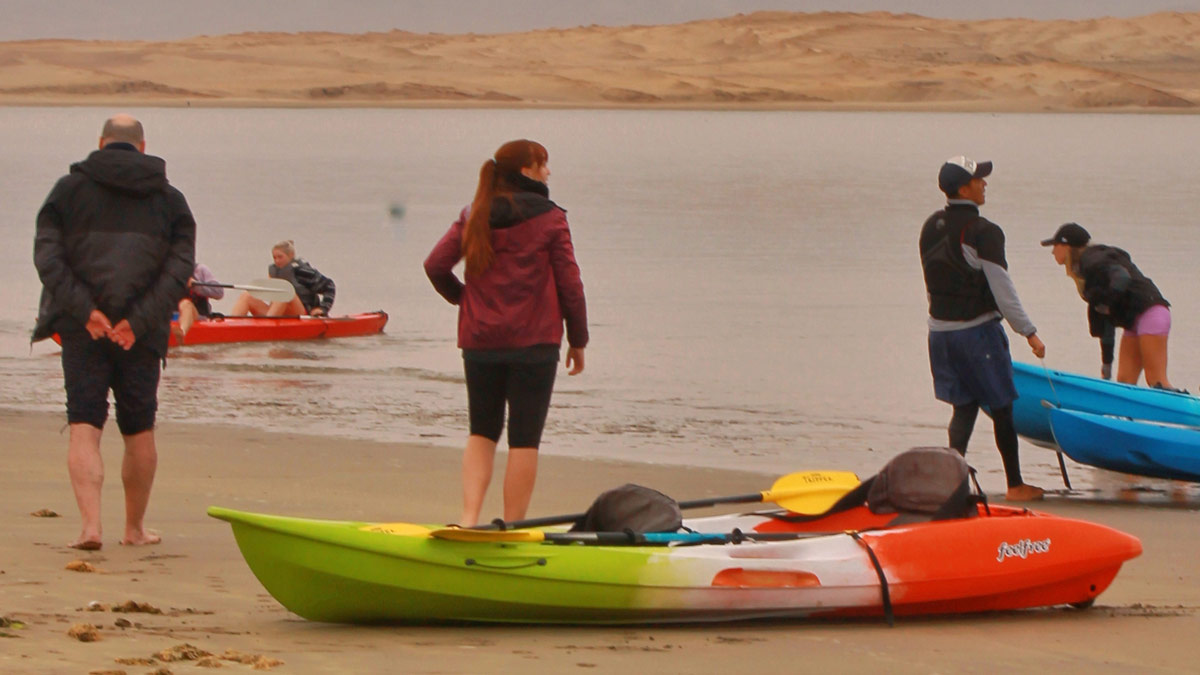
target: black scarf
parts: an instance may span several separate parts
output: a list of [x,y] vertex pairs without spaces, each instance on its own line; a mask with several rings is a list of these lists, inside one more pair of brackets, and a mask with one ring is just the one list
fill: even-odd
[[549,199],[549,192],[547,184],[518,173],[504,171],[501,175],[501,182],[513,188],[512,194],[498,195],[493,201],[488,225],[493,229],[501,229],[513,226],[559,207]]
[[543,182],[530,178],[519,172],[501,171],[500,176],[502,181],[513,188],[513,193],[524,192],[532,192],[548,199],[549,195],[548,185]]

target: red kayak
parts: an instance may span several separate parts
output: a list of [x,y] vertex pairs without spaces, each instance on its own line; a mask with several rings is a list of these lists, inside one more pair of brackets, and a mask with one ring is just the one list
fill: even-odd
[[[306,340],[312,339],[370,335],[382,332],[388,320],[388,315],[382,311],[327,317],[218,317],[196,321],[183,342],[187,345],[263,341]],[[168,344],[173,347],[180,345],[173,331]],[[59,342],[57,333],[52,339]]]

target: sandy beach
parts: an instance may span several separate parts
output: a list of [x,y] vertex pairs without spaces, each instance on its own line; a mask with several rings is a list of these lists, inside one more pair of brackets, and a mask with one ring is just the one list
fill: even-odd
[[358,34],[318,33],[250,33],[161,41],[26,40],[0,43],[0,105],[340,106],[571,107],[838,110],[1049,111],[1129,111],[1194,112],[1200,100],[1200,13],[1165,12],[1140,17],[1043,21],[1020,19],[966,21],[928,18],[911,14],[758,12],[724,18],[658,26],[593,26],[502,34],[424,34],[395,30]]
[[[255,432],[243,428],[165,424],[159,430],[160,465],[147,525],[163,533],[162,545],[132,549],[117,545],[121,526],[120,439],[113,428],[105,437],[105,547],[99,552],[79,552],[64,546],[77,534],[78,516],[66,475],[63,416],[2,410],[7,461],[0,473],[7,535],[0,539],[0,653],[0,671],[8,673],[195,672],[197,661],[164,662],[159,653],[185,644],[216,655],[241,656],[245,662],[218,660],[230,673],[268,667],[277,672],[543,673],[596,672],[728,673],[744,671],[791,672],[795,663],[807,671],[966,672],[1049,669],[1059,672],[1192,672],[1195,665],[1190,641],[1200,629],[1200,541],[1191,536],[1200,524],[1197,511],[1138,505],[1098,505],[1058,499],[1042,504],[1041,510],[1102,523],[1140,536],[1146,553],[1126,566],[1090,611],[1058,608],[976,616],[900,620],[894,629],[875,619],[834,623],[792,621],[628,628],[447,626],[359,627],[310,623],[290,614],[266,594],[242,560],[227,524],[205,516],[208,505],[291,515],[375,521],[448,522],[458,509],[458,449]],[[776,476],[548,457],[543,460],[531,515],[581,511],[602,490],[630,481],[652,486],[680,499],[743,493],[767,488]],[[84,642],[67,634],[78,623],[97,626],[99,640]],[[141,603],[162,613],[111,611],[128,602]],[[93,572],[67,570],[76,560],[90,564]],[[498,510],[494,489],[485,514]],[[781,467],[781,472],[834,467]],[[62,517],[32,516],[44,508]],[[94,601],[107,611],[88,611]]]

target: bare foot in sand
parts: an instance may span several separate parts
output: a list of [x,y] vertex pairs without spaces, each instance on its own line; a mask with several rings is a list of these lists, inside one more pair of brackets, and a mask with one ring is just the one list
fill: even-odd
[[152,530],[148,530],[134,535],[127,534],[125,538],[119,544],[126,546],[132,546],[155,545],[161,543],[161,538],[158,533]]
[[71,548],[88,551],[94,551],[99,550],[103,547],[101,541],[88,538],[82,538],[68,545]]

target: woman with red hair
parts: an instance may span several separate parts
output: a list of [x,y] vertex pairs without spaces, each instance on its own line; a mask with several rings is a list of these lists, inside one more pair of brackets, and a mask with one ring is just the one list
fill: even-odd
[[[506,142],[481,168],[475,197],[436,245],[423,265],[438,294],[459,307],[458,345],[462,350],[467,387],[470,429],[463,460],[463,510],[459,524],[465,527],[476,525],[493,471],[494,457],[508,407],[508,456],[503,489],[504,520],[519,520],[525,517],[536,479],[538,450],[549,406],[565,326],[568,348],[564,362],[570,376],[583,372],[588,332],[584,291],[564,210],[549,199],[547,181],[550,175],[547,150],[529,139]],[[466,263],[462,281],[452,269],[461,259]]]

